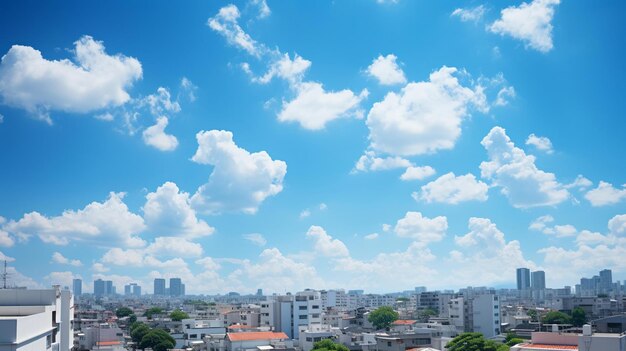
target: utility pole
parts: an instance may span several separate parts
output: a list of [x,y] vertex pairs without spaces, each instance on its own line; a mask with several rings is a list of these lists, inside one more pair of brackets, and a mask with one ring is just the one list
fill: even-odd
[[3,289],[7,289],[7,282],[9,274],[8,275],[7,268],[7,260],[4,260],[4,269],[2,275]]

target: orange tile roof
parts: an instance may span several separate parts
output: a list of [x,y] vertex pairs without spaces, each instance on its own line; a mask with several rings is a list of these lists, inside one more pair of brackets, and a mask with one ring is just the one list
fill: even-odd
[[243,332],[239,333],[227,333],[227,338],[231,341],[240,341],[261,340],[284,339],[288,339],[288,336],[283,332]]
[[123,343],[120,341],[101,341],[96,343],[98,344],[96,345],[101,346],[107,346],[120,345]]
[[527,344],[523,344],[519,345],[519,346],[543,350],[578,350],[578,346],[574,345],[557,345],[543,344],[539,344],[525,343]]
[[414,324],[418,321],[414,320],[397,320],[392,323],[394,325],[409,325]]

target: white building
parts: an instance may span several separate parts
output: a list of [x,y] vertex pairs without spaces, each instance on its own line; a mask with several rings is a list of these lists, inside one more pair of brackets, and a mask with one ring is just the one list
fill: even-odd
[[73,346],[73,328],[72,323],[74,314],[73,297],[70,291],[66,290],[61,291],[58,286],[52,289],[42,290],[8,289],[0,291],[0,351],[69,351]]
[[531,342],[525,342],[511,347],[510,351],[540,351],[544,350],[561,351],[626,351],[626,335],[622,334],[593,333],[590,325],[583,326],[583,334],[551,332],[533,332]]
[[500,318],[500,309],[498,296],[491,294],[482,294],[474,297],[471,302],[472,326],[473,331],[482,333],[487,338],[491,338],[499,334],[501,325]]
[[306,329],[309,325],[322,324],[322,302],[320,293],[312,290],[305,291],[296,293],[296,295],[272,296],[268,297],[268,300],[261,303],[261,326],[270,326],[272,330],[284,332],[290,339],[299,339],[299,329]]

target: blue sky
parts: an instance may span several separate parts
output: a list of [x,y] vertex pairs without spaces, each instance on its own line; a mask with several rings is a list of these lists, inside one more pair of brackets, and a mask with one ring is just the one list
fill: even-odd
[[182,277],[190,293],[254,292],[258,287],[272,293],[312,288],[363,288],[370,292],[400,291],[423,285],[433,289],[479,286],[513,287],[517,266],[545,270],[549,287],[570,285],[605,268],[613,269],[615,279],[626,280],[626,189],[624,175],[625,56],[623,2],[592,3],[554,0],[486,2],[366,1],[302,2],[253,0],[237,2],[123,2],[5,3],[0,12],[0,164],[0,255],[11,262],[14,283],[27,286],[68,285],[73,277],[82,277],[89,291],[94,278],[113,279],[117,286],[136,281],[151,293],[153,277]]

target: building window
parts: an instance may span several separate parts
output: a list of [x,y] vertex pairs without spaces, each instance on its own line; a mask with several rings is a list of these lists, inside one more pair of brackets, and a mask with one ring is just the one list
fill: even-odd
[[392,342],[390,341],[387,342],[388,347],[391,347],[392,346]]
[[307,319],[307,315],[300,315],[299,318],[301,320]]
[[306,310],[307,308],[307,306],[299,306],[299,310]]
[[310,337],[306,337],[306,341],[308,342],[312,342],[314,340]]

